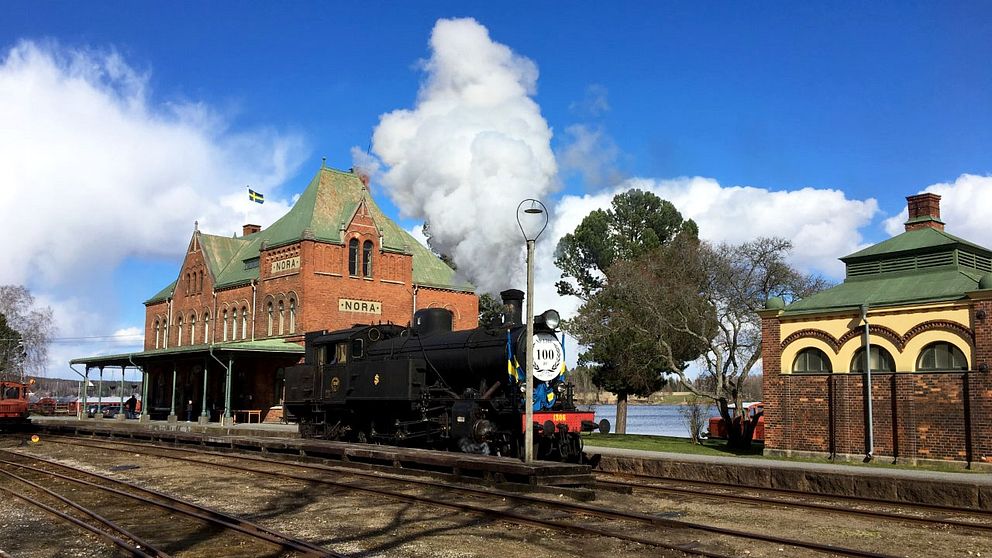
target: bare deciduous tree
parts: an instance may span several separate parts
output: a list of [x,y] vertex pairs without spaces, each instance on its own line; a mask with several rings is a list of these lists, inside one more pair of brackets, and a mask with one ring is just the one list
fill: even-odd
[[691,443],[695,445],[700,443],[701,433],[706,422],[706,416],[704,413],[704,405],[697,396],[693,396],[684,404],[679,406],[679,413],[683,423],[689,433]]
[[[743,405],[744,389],[760,358],[760,319],[757,314],[769,298],[777,296],[789,302],[823,289],[827,285],[821,278],[801,273],[784,261],[792,243],[782,238],[760,238],[740,245],[722,244],[713,247],[704,243],[675,245],[634,261],[618,264],[610,273],[610,287],[620,293],[624,300],[622,317],[626,326],[647,344],[639,348],[648,357],[660,360],[655,366],[675,375],[694,395],[714,401],[728,428],[729,445],[737,447],[749,445],[757,417],[747,417]],[[683,355],[685,346],[697,348],[705,382],[694,382],[689,379]]]
[[47,367],[49,345],[56,331],[51,307],[36,307],[34,298],[25,287],[17,285],[0,285],[0,312],[4,317],[8,326],[18,334],[19,339],[12,341],[5,339],[0,342],[9,348],[18,347],[19,354],[15,365],[2,373],[20,379],[27,375],[43,375]]

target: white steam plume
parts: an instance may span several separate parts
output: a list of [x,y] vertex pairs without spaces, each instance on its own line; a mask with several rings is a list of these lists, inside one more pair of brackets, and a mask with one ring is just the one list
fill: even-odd
[[431,58],[421,64],[426,74],[414,108],[384,114],[373,135],[373,150],[387,167],[381,179],[389,195],[405,216],[430,221],[433,247],[453,258],[460,272],[483,292],[494,292],[520,283],[522,238],[516,220],[516,207],[524,198],[548,199],[556,184],[556,163],[550,145],[552,133],[531,96],[535,93],[538,74],[536,64],[491,39],[486,29],[473,19],[438,20],[430,38]]

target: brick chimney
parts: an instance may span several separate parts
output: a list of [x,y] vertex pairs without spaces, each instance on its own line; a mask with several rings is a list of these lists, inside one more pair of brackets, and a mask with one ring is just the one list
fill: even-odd
[[248,235],[260,232],[262,228],[260,225],[250,224],[243,224],[243,236],[248,236]]
[[941,196],[933,193],[924,193],[907,197],[908,207],[908,219],[905,225],[905,230],[910,231],[923,228],[931,228],[942,231],[944,230],[944,222],[940,220],[940,200]]

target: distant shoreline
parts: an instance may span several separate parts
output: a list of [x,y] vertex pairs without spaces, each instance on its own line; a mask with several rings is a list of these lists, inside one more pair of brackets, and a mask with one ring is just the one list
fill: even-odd
[[[632,396],[628,398],[628,405],[632,406],[649,405],[683,405],[689,403],[694,396],[691,392],[678,392],[668,393],[660,392],[647,397],[634,397]],[[605,392],[592,393],[575,394],[575,403],[581,405],[616,405],[617,399],[614,394]],[[705,399],[700,400],[705,403]]]

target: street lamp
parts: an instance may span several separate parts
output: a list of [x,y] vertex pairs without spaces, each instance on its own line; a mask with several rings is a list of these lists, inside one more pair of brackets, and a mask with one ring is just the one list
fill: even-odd
[[527,289],[526,293],[527,305],[526,320],[527,318],[525,368],[526,382],[525,410],[526,414],[525,429],[525,462],[531,463],[534,459],[533,444],[534,440],[533,433],[533,353],[534,347],[533,318],[534,314],[533,285],[533,257],[536,240],[546,228],[549,220],[546,208],[541,202],[535,199],[525,199],[517,207],[517,221],[527,244]]

